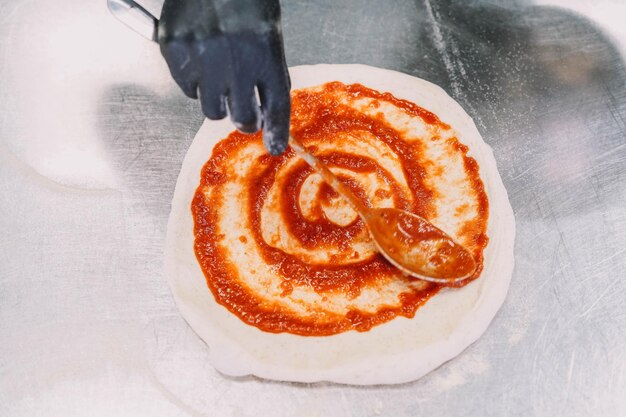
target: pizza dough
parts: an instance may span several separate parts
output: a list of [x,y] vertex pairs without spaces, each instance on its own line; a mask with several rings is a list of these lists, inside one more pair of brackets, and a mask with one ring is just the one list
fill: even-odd
[[[444,286],[407,277],[378,252],[362,219],[310,166],[290,149],[278,157],[269,157],[263,146],[261,133],[247,135],[236,131],[216,144],[200,175],[200,181],[191,206],[195,227],[195,253],[215,300],[248,324],[269,332],[284,332],[308,336],[326,336],[351,330],[364,331],[400,316],[412,318],[417,310]],[[476,162],[467,154],[468,148],[460,143],[453,129],[426,110],[414,104],[357,84],[347,85],[336,81],[319,86],[292,91],[291,133],[320,158],[367,206],[400,208],[427,218],[471,252],[477,265],[472,276],[455,287],[467,285],[483,271],[483,251],[487,243],[488,201]]]
[[[318,65],[292,68],[290,72],[293,90],[339,81],[348,84],[357,83],[414,103],[432,112],[452,128],[459,141],[470,148],[468,154],[478,162],[482,182],[489,201],[489,217],[487,227],[489,243],[484,252],[484,268],[480,277],[462,288],[445,288],[432,298],[410,318],[400,316],[378,323],[366,331],[358,332],[348,325],[328,336],[303,336],[293,333],[270,333],[245,323],[245,314],[239,317],[217,302],[206,281],[194,251],[194,222],[191,213],[191,203],[199,183],[202,168],[210,157],[213,146],[233,130],[231,123],[225,120],[217,122],[206,121],[196,136],[185,158],[177,184],[169,222],[166,249],[166,274],[178,305],[184,317],[209,346],[212,364],[227,375],[253,375],[273,379],[308,382],[321,380],[357,384],[400,383],[416,379],[458,354],[483,332],[504,300],[513,268],[514,217],[490,149],[482,140],[470,118],[443,90],[425,81],[396,72],[358,65]],[[277,239],[274,244],[282,251],[300,252],[296,256],[305,257],[325,256],[326,251],[304,251],[288,239]],[[237,258],[246,266],[255,261],[244,256],[248,251],[244,245]],[[357,258],[370,256],[366,242],[362,241]],[[272,210],[266,210],[264,224],[276,226],[280,222],[272,221]],[[348,221],[345,211],[332,213],[337,223]],[[279,237],[287,234],[266,227],[264,239],[271,239],[272,232]],[[450,201],[439,208],[440,212],[459,202]],[[348,300],[339,298],[339,307]],[[453,171],[444,178],[454,178]],[[245,235],[240,243],[248,242]],[[306,212],[306,203],[300,206]],[[229,225],[238,226],[231,220]]]

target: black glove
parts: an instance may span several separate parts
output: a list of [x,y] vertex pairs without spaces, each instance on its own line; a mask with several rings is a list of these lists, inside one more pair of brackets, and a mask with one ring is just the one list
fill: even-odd
[[[210,119],[221,119],[227,116],[226,109],[228,105],[231,119],[239,130],[246,133],[255,133],[263,125],[263,141],[266,149],[275,156],[284,151],[288,143],[290,111],[290,83],[284,56],[280,24],[280,9],[278,0],[165,0],[158,29],[159,44],[173,77],[186,95],[196,99],[199,93],[203,112]],[[260,110],[254,93],[257,86],[261,106]]]

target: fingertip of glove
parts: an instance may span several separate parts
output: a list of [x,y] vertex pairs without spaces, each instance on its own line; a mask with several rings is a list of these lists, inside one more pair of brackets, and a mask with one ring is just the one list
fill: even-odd
[[233,121],[233,123],[238,130],[244,133],[250,134],[255,133],[261,128],[261,123],[259,119],[257,117],[257,119],[253,121],[243,122]]
[[190,98],[194,99],[198,99],[198,86],[197,82],[193,81],[185,81],[175,78],[175,80],[185,95]]
[[286,150],[288,143],[288,137],[283,138],[279,138],[270,131],[264,131],[263,138],[264,145],[268,152],[273,156],[278,156],[282,154]]

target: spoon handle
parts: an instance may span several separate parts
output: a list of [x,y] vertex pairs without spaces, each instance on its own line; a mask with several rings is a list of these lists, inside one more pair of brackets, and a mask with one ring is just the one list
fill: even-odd
[[344,198],[361,217],[366,218],[368,207],[353,193],[351,189],[342,183],[337,176],[333,173],[317,158],[309,152],[306,149],[302,143],[291,135],[290,134],[289,139],[290,145],[298,155],[314,169],[334,190]]

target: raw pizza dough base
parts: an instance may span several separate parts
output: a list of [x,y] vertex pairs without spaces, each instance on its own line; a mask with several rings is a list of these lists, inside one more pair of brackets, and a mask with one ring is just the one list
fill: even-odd
[[173,295],[183,316],[200,337],[209,345],[211,362],[219,372],[233,376],[255,375],[266,379],[306,382],[327,381],[357,385],[394,384],[416,380],[460,353],[484,332],[505,299],[514,266],[513,250],[515,230],[514,216],[491,149],[482,139],[472,120],[459,105],[440,88],[432,83],[398,72],[361,65],[321,65],[290,67],[292,90],[338,81],[348,84],[355,83],[408,100],[434,113],[456,131],[459,141],[469,147],[468,155],[476,159],[489,201],[490,212],[487,233],[490,240],[485,252],[484,270],[480,278],[459,289],[444,289],[418,310],[414,318],[399,317],[363,333],[351,331],[331,336],[317,337],[267,333],[246,324],[215,301],[196,259],[194,249],[193,219],[190,208],[203,166],[210,157],[213,146],[235,129],[229,120],[214,121],[206,120],[199,130],[184,159],[175,190],[167,232],[165,256],[165,270]]

